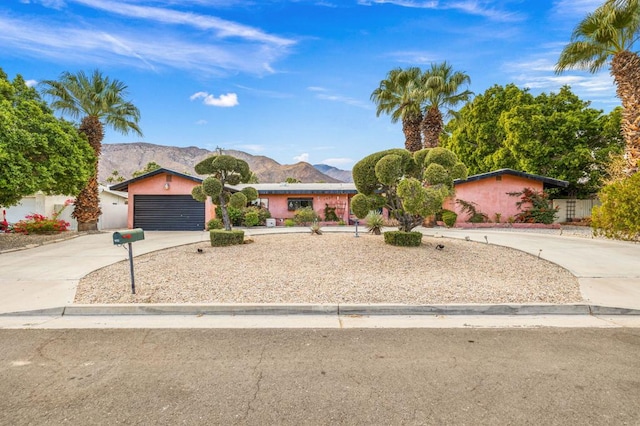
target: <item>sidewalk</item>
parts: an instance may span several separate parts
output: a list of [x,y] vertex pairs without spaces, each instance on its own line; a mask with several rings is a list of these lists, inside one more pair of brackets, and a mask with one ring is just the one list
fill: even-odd
[[[552,316],[551,324],[571,324],[568,318],[579,316],[598,316],[610,318],[633,314],[638,321],[626,319],[628,325],[640,322],[640,293],[640,244],[543,233],[473,229],[419,228],[426,236],[465,239],[515,248],[556,263],[572,272],[578,279],[585,303],[577,305],[439,305],[418,307],[397,305],[318,306],[312,305],[257,306],[227,305],[214,306],[182,305],[72,305],[77,284],[82,277],[99,268],[127,259],[126,247],[113,246],[111,232],[87,235],[61,242],[24,250],[0,254],[2,269],[0,287],[0,326],[24,322],[24,315],[48,317],[83,318],[90,316],[110,316],[112,325],[126,326],[127,321],[114,320],[113,315],[123,315],[130,319],[135,315],[137,326],[142,326],[141,317],[146,317],[146,325],[170,324],[179,316],[204,316],[209,318],[195,322],[212,324],[226,316],[251,316],[250,323],[265,315],[272,319],[266,323],[278,323],[278,318],[294,314],[298,325],[302,316],[310,326],[327,326],[327,319],[334,326],[342,327],[352,323],[364,326],[382,326],[368,317],[383,316],[395,318],[395,323],[413,323],[420,317],[422,326],[442,326],[442,318],[462,317],[475,318],[477,323],[496,324],[497,316],[509,323],[512,316],[520,316],[520,323],[530,323],[530,316],[535,315],[542,319]],[[175,246],[209,240],[207,232],[146,232],[145,240],[133,244],[134,256]],[[252,228],[245,231],[248,236],[266,233],[309,232],[306,228]],[[355,232],[355,227],[324,227],[323,232]],[[151,316],[174,317],[152,320]],[[361,226],[358,232],[367,232]]]

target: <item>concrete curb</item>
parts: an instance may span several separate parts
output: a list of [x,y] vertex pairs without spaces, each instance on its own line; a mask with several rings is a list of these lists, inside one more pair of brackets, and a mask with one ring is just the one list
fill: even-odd
[[1,313],[0,317],[17,316],[104,316],[167,315],[197,316],[208,315],[246,316],[255,315],[322,315],[345,316],[479,316],[483,315],[498,316],[591,315],[595,316],[640,315],[640,309],[621,308],[584,304],[557,305],[545,304],[507,304],[485,305],[481,304],[439,305],[364,304],[190,304],[174,305],[168,304],[115,304],[111,305],[71,305],[63,307],[21,312]]

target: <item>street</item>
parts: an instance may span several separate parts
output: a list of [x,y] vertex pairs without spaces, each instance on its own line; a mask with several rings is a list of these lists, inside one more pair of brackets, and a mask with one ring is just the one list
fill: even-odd
[[640,424],[640,329],[592,329],[512,329],[138,329],[0,330],[0,425],[115,424],[188,424],[358,425],[533,424]]

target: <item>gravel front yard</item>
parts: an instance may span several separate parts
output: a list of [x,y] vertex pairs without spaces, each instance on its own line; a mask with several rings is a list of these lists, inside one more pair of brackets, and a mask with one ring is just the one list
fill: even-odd
[[[131,295],[128,260],[91,273],[80,281],[74,303],[389,303],[412,304],[478,303],[574,303],[582,301],[577,279],[567,271],[552,263],[512,249],[469,241],[424,237],[422,246],[417,248],[402,248],[386,245],[382,237],[365,234],[356,239],[352,234],[328,233],[319,236],[306,234],[254,235],[252,243],[233,247],[213,248],[206,242],[164,250],[135,258],[134,263],[137,295]],[[436,244],[443,244],[445,249],[437,250]]]

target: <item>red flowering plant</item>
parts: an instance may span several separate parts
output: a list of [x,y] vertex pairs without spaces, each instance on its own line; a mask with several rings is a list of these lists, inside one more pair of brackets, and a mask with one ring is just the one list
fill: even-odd
[[51,218],[36,213],[26,216],[25,219],[21,220],[13,225],[13,232],[23,234],[49,234],[60,233],[68,230],[70,223],[64,220],[58,219],[60,215],[68,205],[73,204],[73,200],[70,199],[65,201],[63,208],[59,211],[54,213]]
[[515,221],[519,223],[538,223],[549,224],[553,223],[560,207],[552,207],[546,193],[537,191],[530,188],[525,188],[519,192],[511,192],[507,195],[521,197],[520,201],[516,202],[516,206],[522,211],[515,216]]

